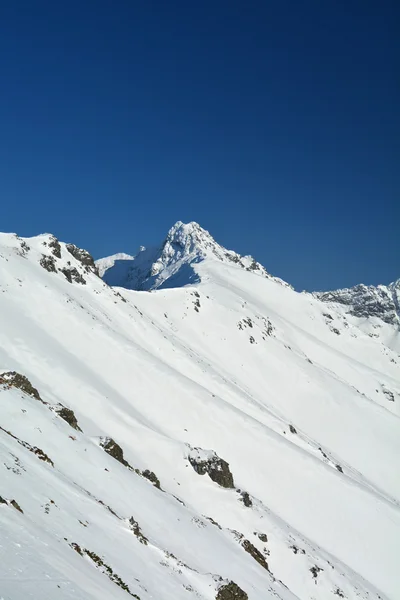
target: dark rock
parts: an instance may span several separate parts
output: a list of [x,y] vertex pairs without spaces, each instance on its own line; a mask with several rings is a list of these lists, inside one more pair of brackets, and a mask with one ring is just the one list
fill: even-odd
[[21,250],[21,254],[22,256],[26,256],[26,254],[30,251],[30,247],[26,242],[22,240],[20,244]]
[[212,463],[209,467],[208,474],[211,479],[219,485],[226,488],[234,488],[234,482],[232,474],[229,468],[229,464],[224,460],[219,458],[216,462]]
[[264,318],[264,323],[266,327],[265,331],[264,332],[266,335],[271,336],[274,330],[274,328],[269,320]]
[[216,600],[248,600],[248,596],[246,592],[244,592],[235,582],[231,581],[229,583],[224,585],[220,587],[216,596]]
[[210,521],[213,525],[217,527],[221,530],[222,528],[218,522],[216,521],[211,517],[206,517],[207,520]]
[[247,271],[253,271],[260,270],[260,267],[258,263],[253,259],[251,264],[247,269]]
[[229,464],[221,458],[213,451],[204,452],[201,448],[195,448],[191,450],[188,458],[190,463],[195,471],[200,475],[208,474],[211,479],[219,485],[225,488],[234,488],[234,483],[233,476],[229,468]]
[[289,427],[291,433],[293,434],[297,434],[297,431],[294,426],[290,424]]
[[61,247],[59,241],[53,236],[48,244],[48,246],[52,249],[52,253],[55,257],[60,258],[61,258]]
[[318,449],[321,453],[325,459],[329,460],[328,456],[327,455],[322,449],[320,446]]
[[0,384],[2,383],[11,387],[14,387],[19,389],[26,394],[33,397],[38,400],[44,403],[37,389],[33,387],[29,380],[24,376],[14,371],[6,372],[0,375]]
[[393,392],[386,388],[382,388],[383,393],[387,399],[389,401],[394,402],[395,400],[395,398]]
[[32,447],[31,450],[39,459],[50,464],[54,467],[54,463],[53,462],[45,452],[41,449],[35,446],[36,447]]
[[71,546],[79,555],[83,556],[83,553],[81,548],[78,544],[73,542],[72,544],[71,542]]
[[76,417],[74,413],[71,409],[69,409],[62,405],[61,405],[55,409],[56,413],[64,420],[73,428],[78,431],[82,431],[78,425],[78,423]]
[[144,477],[153,483],[153,484],[156,488],[161,489],[160,482],[155,473],[147,469],[141,473],[143,477]]
[[23,511],[20,506],[15,500],[11,500],[10,502],[10,506],[11,505],[17,510],[21,513],[23,514]]
[[148,540],[144,535],[142,532],[138,523],[133,517],[130,517],[129,522],[129,526],[131,530],[134,534],[139,540],[142,544],[146,545],[148,544]]
[[22,440],[13,434],[9,431],[0,426],[0,430],[4,431],[8,435],[14,439],[22,446],[27,449],[31,452],[35,454],[39,459],[49,463],[54,467],[53,461],[39,448],[35,446],[31,446],[27,441]]
[[268,563],[266,561],[264,556],[263,555],[249,540],[245,539],[242,543],[242,546],[245,550],[247,552],[265,569],[269,571]]
[[86,281],[83,277],[75,267],[71,268],[64,268],[59,270],[64,274],[64,275],[69,282],[75,281],[77,283],[81,284],[86,285]]
[[268,541],[268,539],[267,534],[263,533],[257,533],[258,537],[262,542],[267,543]]
[[50,256],[42,255],[42,256],[39,262],[41,266],[49,272],[55,272],[57,271],[54,257]]
[[129,463],[124,459],[123,451],[121,447],[111,438],[107,438],[100,439],[100,445],[105,451],[107,453],[111,456],[116,460],[125,466],[130,467]]
[[244,491],[242,492],[241,493],[241,497],[240,499],[246,507],[250,507],[254,504],[253,503],[248,492]]
[[126,303],[127,301],[119,292],[115,292],[114,290],[114,293],[115,297],[119,298],[122,302]]
[[298,547],[294,544],[289,548],[295,553],[293,554],[297,554],[300,553],[304,555],[306,553],[304,549]]
[[98,270],[96,266],[93,258],[89,252],[83,249],[79,248],[73,244],[67,244],[66,247],[69,253],[89,270],[98,275]]
[[341,473],[343,473],[343,471],[342,467],[338,464],[335,465],[335,466],[337,470]]
[[323,571],[324,570],[316,565],[314,565],[311,569],[310,567],[310,571],[312,574],[314,579],[316,579],[318,576],[319,572]]
[[88,556],[93,562],[101,572],[108,576],[111,581],[120,587],[133,597],[140,600],[139,596],[131,592],[128,586],[113,570],[109,565],[105,563],[103,559],[95,553],[85,548],[81,548],[78,544],[72,542],[71,547],[82,556]]
[[0,504],[7,504],[7,502],[4,498],[0,496]]

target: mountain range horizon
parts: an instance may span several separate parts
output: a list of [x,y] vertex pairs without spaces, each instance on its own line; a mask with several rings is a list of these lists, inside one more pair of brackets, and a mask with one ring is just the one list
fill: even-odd
[[[151,250],[152,251],[158,248],[160,246],[154,245],[149,247],[141,246],[135,254],[129,254],[124,251],[120,251],[111,255],[96,259],[96,262],[99,267],[101,272],[101,276],[110,268],[107,264],[115,260],[127,261],[136,259],[143,251]],[[173,236],[176,231],[185,230],[189,230],[201,232],[207,239],[211,239],[215,243],[216,243],[210,232],[205,229],[196,221],[192,221],[185,223],[182,221],[178,220],[169,230],[166,237],[161,245],[165,244],[169,237]],[[392,285],[398,282],[399,278],[397,278],[390,282],[378,284],[379,285]],[[256,260],[250,255],[245,255],[254,261]],[[364,285],[361,281],[359,285]],[[341,288],[345,290],[350,288]],[[236,252],[235,255],[239,256]],[[314,291],[320,291],[318,290],[311,290]],[[312,291],[310,290],[304,290],[307,291]]]

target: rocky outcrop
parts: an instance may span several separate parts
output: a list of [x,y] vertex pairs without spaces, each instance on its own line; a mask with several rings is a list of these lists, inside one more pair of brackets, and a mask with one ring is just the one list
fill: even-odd
[[237,490],[240,494],[240,501],[243,502],[244,506],[247,507],[252,507],[253,503],[250,496],[248,492],[239,490]]
[[[86,281],[80,272],[76,267],[72,266],[70,261],[67,261],[67,266],[57,269],[57,265],[56,260],[62,258],[62,246],[56,237],[50,236],[48,242],[44,240],[43,245],[50,249],[51,255],[43,254],[42,255],[39,261],[40,265],[49,272],[55,273],[59,270],[66,278],[70,283],[74,282],[82,284],[86,284]],[[90,272],[99,275],[95,262],[90,253],[72,244],[66,244],[67,251],[82,265],[84,272],[88,273]]]
[[59,242],[56,237],[52,236],[51,237],[49,243],[48,241],[48,246],[51,250],[52,254],[57,258],[61,258],[61,246]]
[[18,504],[16,500],[14,500],[14,499],[10,501],[10,505],[12,506],[21,513],[23,514],[23,511],[19,504]]
[[53,272],[53,273],[57,272],[57,270],[55,262],[55,258],[52,256],[42,255],[41,259],[40,259],[39,263],[42,267],[43,268],[49,272]]
[[137,521],[132,517],[128,520],[128,521],[130,529],[142,544],[146,545],[148,544],[148,540],[144,535]]
[[9,431],[0,426],[0,430],[2,431],[15,440],[22,446],[31,452],[35,455],[41,460],[48,463],[54,468],[54,463],[48,455],[40,448],[36,446],[32,446],[29,442],[24,441],[13,434]]
[[160,481],[159,480],[155,473],[147,469],[143,471],[142,470],[141,474],[144,478],[148,479],[156,488],[161,489]]
[[249,553],[252,558],[258,562],[258,564],[268,571],[269,571],[269,569],[268,564],[263,555],[249,540],[245,539],[244,539],[242,543],[242,546],[247,553]]
[[216,597],[216,600],[248,600],[248,596],[246,592],[244,592],[235,582],[231,581],[230,582],[219,587]]
[[78,431],[82,432],[81,428],[79,427],[78,422],[73,410],[70,409],[62,405],[59,405],[54,409],[57,414],[73,428]]
[[38,400],[44,403],[38,391],[25,376],[18,373],[14,371],[6,372],[0,375],[0,383],[9,387],[13,387],[19,389],[26,394],[33,397]]
[[99,274],[94,260],[91,254],[87,251],[83,249],[79,248],[73,244],[67,244],[66,247],[69,253],[85,267],[86,271],[91,271],[97,275]]
[[99,570],[109,578],[111,582],[112,582],[121,588],[131,596],[139,600],[140,600],[139,596],[131,592],[130,588],[112,568],[98,555],[96,553],[78,545],[77,543],[71,543],[70,545],[80,556],[84,557],[88,557]]
[[116,460],[126,467],[130,467],[129,463],[125,460],[122,448],[113,439],[109,437],[100,438],[100,447],[104,449],[104,451]]
[[227,488],[234,488],[234,481],[233,476],[229,468],[229,464],[223,459],[218,456],[213,450],[206,450],[199,448],[192,448],[189,453],[188,459],[194,470],[200,475],[208,474],[211,480],[215,482],[222,487]]
[[86,285],[86,281],[83,277],[75,267],[69,268],[65,267],[65,268],[59,270],[64,274],[64,275],[69,282],[70,284],[74,281],[79,284]]
[[325,292],[317,292],[313,295],[324,302],[337,303],[348,307],[347,313],[356,317],[363,318],[376,317],[389,324],[400,325],[400,279],[388,285],[368,286],[361,284],[354,287]]
[[15,499],[11,499],[13,500],[7,500],[0,496],[0,504],[3,504],[12,506],[21,513],[23,514],[24,511],[22,509]]

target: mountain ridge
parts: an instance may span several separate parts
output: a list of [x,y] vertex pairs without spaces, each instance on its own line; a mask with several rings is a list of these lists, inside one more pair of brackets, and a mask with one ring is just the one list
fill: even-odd
[[400,279],[398,279],[387,285],[380,284],[376,286],[359,284],[350,288],[344,288],[332,291],[324,292],[314,292],[315,296],[325,302],[341,304],[349,307],[348,313],[361,318],[376,317],[388,323],[400,326]]
[[[210,258],[234,264],[242,268],[290,287],[290,284],[269,274],[266,268],[249,255],[243,256],[218,244],[212,236],[196,222],[185,223],[178,221],[170,230],[161,245],[147,249],[143,247],[136,256],[121,253],[97,260],[96,264],[101,270],[101,276],[111,285],[137,290],[152,290],[165,287],[178,287],[200,282],[195,266],[197,262]],[[363,284],[358,284],[350,288],[344,288],[323,292],[307,292],[325,302],[349,306],[349,314],[361,317],[377,317],[389,323],[400,325],[400,278],[388,285],[367,286]]]

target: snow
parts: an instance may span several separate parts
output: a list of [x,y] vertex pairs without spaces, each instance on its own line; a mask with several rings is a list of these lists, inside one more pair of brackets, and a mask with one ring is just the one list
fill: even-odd
[[[24,240],[12,234],[0,234],[0,372],[15,371],[26,376],[46,404],[0,380],[0,551],[0,598],[7,600],[37,599],[45,600],[130,598],[128,592],[107,577],[107,568],[96,563],[85,550],[99,557],[140,599],[214,599],[222,580],[235,582],[254,600],[278,597],[282,600],[308,599],[395,600],[400,596],[400,479],[398,475],[400,392],[399,328],[374,316],[369,318],[348,315],[348,306],[331,300],[329,304],[310,294],[300,294],[260,271],[247,270],[250,258],[242,264],[216,256],[212,242],[197,227],[180,224],[164,248],[162,268],[151,280],[152,293],[108,286],[60,243],[61,257],[55,257],[50,234]],[[236,489],[226,489],[192,469],[189,458],[211,461],[216,455],[229,463]],[[120,445],[129,468],[105,453],[99,442],[107,436]],[[52,409],[61,404],[73,410],[82,432],[75,430]],[[144,271],[158,261],[160,251],[143,250],[141,283],[148,281]],[[244,550],[243,541],[248,540],[267,560],[269,572]],[[75,269],[86,283],[69,282],[61,269]],[[40,263],[43,255],[53,260],[57,271],[49,272]],[[141,474],[148,469],[160,480],[160,490]],[[120,261],[131,268],[137,258],[116,258],[104,276]],[[136,536],[128,520],[133,516],[147,542]],[[55,464],[41,460],[31,448],[40,448]],[[253,505],[246,508],[240,496],[247,491]],[[191,271],[195,285],[189,285],[183,266]],[[23,514],[9,503],[15,499]]]
[[135,257],[125,253],[116,253],[116,254],[103,258],[97,260],[96,265],[98,269],[100,277],[103,277],[106,272],[111,268],[115,266],[116,263],[119,263],[119,261],[131,261]]
[[190,458],[196,461],[197,462],[206,462],[212,460],[216,458],[216,453],[212,450],[208,450],[200,448],[191,448],[188,454],[188,458]]

